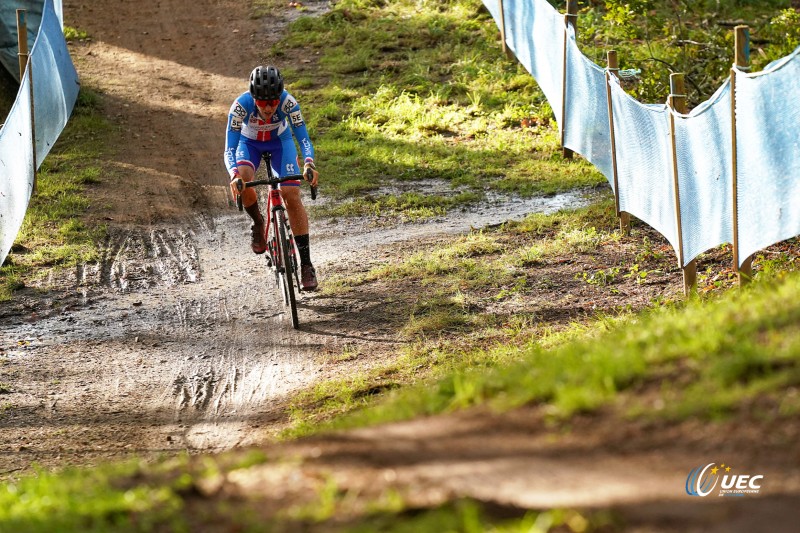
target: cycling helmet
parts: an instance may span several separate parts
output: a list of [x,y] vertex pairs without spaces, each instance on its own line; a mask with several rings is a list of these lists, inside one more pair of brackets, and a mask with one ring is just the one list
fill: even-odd
[[257,66],[251,73],[249,90],[254,99],[265,100],[279,99],[284,89],[284,83],[283,78],[279,70],[273,66]]

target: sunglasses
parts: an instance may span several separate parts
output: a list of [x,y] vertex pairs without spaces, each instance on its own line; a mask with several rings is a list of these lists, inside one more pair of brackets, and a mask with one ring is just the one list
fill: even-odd
[[272,99],[268,100],[256,99],[255,101],[258,106],[263,107],[267,106],[272,107],[276,107],[279,103],[279,99]]

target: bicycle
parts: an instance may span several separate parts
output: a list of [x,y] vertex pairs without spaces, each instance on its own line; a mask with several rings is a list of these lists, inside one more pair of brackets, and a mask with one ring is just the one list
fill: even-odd
[[[300,289],[300,281],[296,247],[279,187],[280,183],[295,180],[311,180],[310,171],[306,175],[300,174],[277,177],[272,169],[270,152],[265,152],[262,156],[265,165],[268,178],[245,182],[239,177],[236,182],[236,187],[238,191],[236,202],[239,211],[244,211],[241,193],[245,188],[266,185],[270,187],[267,204],[269,212],[269,218],[266,225],[267,252],[266,256],[268,268],[272,270],[275,276],[276,283],[281,289],[284,301],[284,305],[290,308],[293,329],[299,329],[299,323],[295,292],[295,286]],[[311,190],[311,200],[316,200],[317,188],[312,185]]]

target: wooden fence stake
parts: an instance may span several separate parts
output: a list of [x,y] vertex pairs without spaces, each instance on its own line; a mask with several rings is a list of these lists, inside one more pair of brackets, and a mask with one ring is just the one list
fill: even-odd
[[500,17],[500,28],[502,47],[503,53],[510,59],[514,58],[513,54],[507,46],[506,41],[505,20],[503,0],[498,0],[499,9]]
[[[675,202],[677,233],[678,231],[679,264],[683,272],[683,287],[684,295],[688,296],[697,290],[696,262],[694,259],[684,266],[684,249],[682,233],[682,224],[678,168],[675,120],[674,114],[670,112],[670,126]],[[670,77],[670,91],[669,104],[672,110],[685,115],[688,110],[685,90],[684,75],[679,73],[672,73]]]
[[[733,266],[738,278],[738,282],[740,286],[747,284],[752,277],[752,256],[747,257],[740,265],[738,202],[738,162],[737,139],[736,110],[736,70],[731,68],[731,105],[732,127],[732,146],[733,152],[732,169],[733,173],[732,180],[732,188],[733,200],[732,204],[733,216]],[[749,30],[748,26],[740,25],[735,28],[735,66],[747,69],[750,64],[750,51]]]
[[[26,15],[26,10],[22,9],[16,9],[18,41],[18,58],[20,77],[20,84],[24,80],[26,70],[30,60],[28,49],[28,37]],[[33,184],[32,193],[37,192],[37,165],[36,144],[35,125],[33,81],[32,64],[29,73],[29,78],[30,114],[32,153],[33,176]]]
[[567,104],[566,100],[567,88],[567,39],[566,26],[570,24],[577,34],[577,11],[578,9],[577,0],[567,0],[565,19],[564,44],[563,49],[562,89],[562,104],[561,123],[562,127],[561,136],[562,154],[565,159],[573,159],[573,151],[564,147],[565,142],[566,124],[566,112]]
[[28,56],[26,10],[22,9],[16,10],[17,20],[18,46],[18,51],[19,77],[21,81],[24,77],[29,55]]
[[630,214],[621,210],[619,196],[618,169],[617,164],[615,134],[612,99],[611,95],[610,80],[611,76],[617,76],[619,69],[617,51],[611,50],[607,54],[606,86],[611,148],[614,190],[616,214],[619,219],[620,229],[621,233],[626,236],[630,235]]

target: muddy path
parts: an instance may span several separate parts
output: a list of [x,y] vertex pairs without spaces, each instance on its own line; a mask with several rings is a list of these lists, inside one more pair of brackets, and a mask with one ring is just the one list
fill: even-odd
[[[247,252],[249,224],[239,212],[231,211],[226,214],[194,216],[192,226],[170,224],[114,229],[102,259],[50,281],[62,288],[43,296],[30,288],[0,310],[1,381],[10,384],[2,398],[6,405],[0,442],[0,474],[29,468],[34,463],[50,466],[177,451],[210,452],[263,443],[286,421],[286,398],[320,380],[336,378],[387,360],[403,342],[383,317],[380,300],[369,294],[344,299],[305,293],[299,297],[301,328],[295,332],[262,257]],[[315,220],[314,254],[321,280],[330,274],[364,270],[372,264],[396,256],[398,245],[432,243],[480,224],[487,225],[520,218],[533,209],[545,212],[590,201],[585,194],[572,193],[544,199],[499,201],[427,222],[371,226],[368,221]],[[334,362],[344,350],[356,348],[363,356],[357,361]]]
[[[222,154],[225,120],[230,102],[244,89],[251,66],[272,60],[266,53],[298,11],[287,7],[268,19],[253,18],[246,3],[227,0],[199,0],[190,10],[179,0],[136,2],[113,0],[98,4],[64,1],[65,24],[88,32],[89,39],[70,42],[70,51],[84,86],[100,94],[104,113],[120,129],[115,150],[101,163],[107,178],[94,189],[90,218],[111,227],[103,259],[42,283],[48,291],[29,288],[0,310],[1,412],[0,473],[19,472],[36,463],[48,466],[75,464],[130,453],[158,453],[177,449],[218,450],[259,441],[259,427],[273,416],[276,401],[317,376],[325,350],[339,350],[314,297],[303,299],[305,321],[318,320],[319,333],[296,336],[286,325],[284,316],[264,287],[263,263],[244,253],[248,228],[244,215],[228,210]],[[327,2],[309,2],[306,13],[325,10]]]

